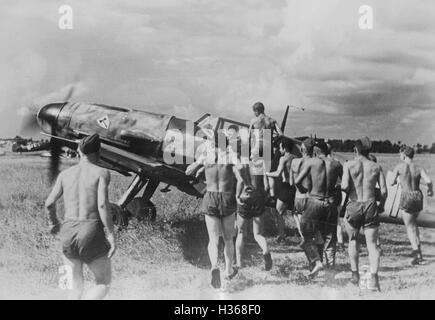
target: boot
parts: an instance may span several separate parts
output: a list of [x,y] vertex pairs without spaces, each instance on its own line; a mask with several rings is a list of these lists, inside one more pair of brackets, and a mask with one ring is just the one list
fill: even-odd
[[378,275],[377,273],[375,274],[371,274],[370,278],[367,284],[367,288],[368,290],[380,292],[381,291],[380,288]]
[[270,252],[269,252],[265,254],[264,254],[265,270],[267,271],[271,270],[273,262],[272,261]]
[[359,277],[359,272],[357,271],[352,271],[352,275],[350,281],[350,283],[356,286],[359,286],[360,276]]
[[418,265],[420,263],[419,254],[419,250],[413,250],[412,255],[413,257],[410,263],[412,264],[410,265]]

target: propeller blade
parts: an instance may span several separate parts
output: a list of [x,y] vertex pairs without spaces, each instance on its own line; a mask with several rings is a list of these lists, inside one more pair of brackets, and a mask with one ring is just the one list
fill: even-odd
[[281,125],[281,131],[284,133],[285,128],[287,120],[289,110],[290,106],[288,105],[285,112]]

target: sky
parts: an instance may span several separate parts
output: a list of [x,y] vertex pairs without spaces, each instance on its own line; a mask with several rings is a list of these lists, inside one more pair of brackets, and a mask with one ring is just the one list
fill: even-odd
[[[374,139],[389,139],[394,142],[430,144],[435,141],[435,8],[433,1],[389,0],[299,0],[237,0],[132,0],[128,1],[36,0],[30,1],[2,0],[0,6],[0,137],[19,134],[23,112],[26,106],[37,106],[63,99],[71,86],[76,87],[71,101],[95,102],[175,115],[192,121],[207,112],[247,123],[252,116],[251,106],[258,101],[264,102],[267,113],[280,122],[287,105],[299,107],[291,109],[285,133],[291,136],[315,135],[328,138],[357,138],[365,134]],[[68,4],[73,10],[73,30],[59,30],[59,6]],[[363,30],[358,27],[360,5],[370,5],[373,9],[373,30]]]

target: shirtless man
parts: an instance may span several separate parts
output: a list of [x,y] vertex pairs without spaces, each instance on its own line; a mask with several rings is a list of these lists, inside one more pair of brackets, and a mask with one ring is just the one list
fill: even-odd
[[[303,242],[303,235],[301,230],[301,226],[300,222],[305,208],[309,190],[311,189],[311,183],[310,176],[307,176],[301,183],[303,187],[301,192],[298,187],[296,190],[294,204],[293,216],[299,233],[301,237],[301,246]],[[290,185],[295,185],[295,181],[300,171],[305,160],[313,156],[312,151],[314,144],[314,140],[310,139],[306,139],[301,145],[301,149],[302,157],[293,159],[290,170]],[[307,152],[311,149],[311,153]]]
[[318,142],[316,148],[316,155],[319,159],[324,160],[326,172],[326,196],[328,200],[328,213],[325,220],[324,225],[321,231],[322,237],[324,242],[324,246],[322,252],[322,256],[324,253],[325,263],[326,267],[331,267],[335,266],[335,260],[337,241],[338,207],[341,202],[341,188],[338,183],[342,176],[343,172],[343,168],[339,161],[328,156],[329,150],[328,146],[325,142]]
[[[363,227],[364,229],[369,257],[371,277],[367,286],[368,290],[380,291],[378,275],[380,252],[377,245],[379,222],[379,213],[383,211],[385,201],[387,197],[387,192],[385,178],[382,169],[380,165],[368,159],[369,152],[371,148],[372,144],[368,137],[363,137],[355,143],[354,149],[356,154],[356,158],[347,162],[343,166],[342,190],[348,194],[349,198],[344,219],[346,228],[349,236],[349,255],[352,274],[351,283],[358,285],[359,281],[358,263],[359,257],[359,247],[358,236],[360,228]],[[378,182],[381,194],[379,208],[376,201],[375,189]]]
[[272,261],[265,237],[263,235],[263,216],[265,209],[265,204],[267,199],[267,195],[264,190],[264,180],[262,176],[254,174],[252,170],[252,163],[241,162],[237,167],[242,178],[238,180],[236,193],[237,205],[237,225],[238,233],[236,241],[236,258],[238,267],[243,268],[242,259],[245,237],[248,230],[249,224],[252,220],[253,226],[253,232],[254,238],[262,250],[265,266],[265,270],[268,271],[272,268]]
[[[111,280],[111,259],[116,249],[112,217],[109,210],[108,191],[110,176],[108,170],[100,168],[96,164],[99,158],[100,143],[99,136],[95,134],[81,140],[78,150],[81,158],[78,164],[60,173],[51,192],[46,201],[45,206],[51,223],[50,228],[52,234],[56,234],[60,228],[60,236],[62,241],[63,259],[65,266],[71,268],[72,288],[69,299],[102,299],[108,293]],[[96,285],[83,295],[83,262],[87,265],[95,277]],[[61,227],[56,212],[56,202],[63,194],[65,213],[64,220]]]
[[228,161],[228,153],[226,143],[225,135],[221,134],[221,139],[217,139],[207,149],[206,153],[199,156],[197,160],[187,167],[186,171],[186,175],[192,175],[203,170],[205,174],[207,192],[204,196],[202,203],[202,212],[204,213],[206,225],[209,237],[208,251],[211,264],[211,285],[215,288],[221,288],[221,282],[220,271],[218,267],[218,247],[220,234],[222,235],[225,243],[224,253],[226,268],[225,270],[226,278],[231,279],[236,275],[237,269],[233,268],[234,248],[233,238],[234,234],[236,204],[235,191],[237,178],[241,178],[235,165]]
[[280,241],[285,238],[285,229],[284,231],[285,224],[283,216],[287,210],[293,210],[294,206],[295,189],[294,185],[290,185],[290,171],[292,160],[296,158],[293,154],[290,153],[293,147],[293,143],[289,138],[282,137],[279,146],[279,150],[281,154],[277,170],[273,172],[267,172],[265,173],[267,177],[276,178],[274,179],[280,178],[282,183],[278,184],[279,187],[279,192],[276,205],[276,209],[278,213],[278,240]]
[[393,179],[392,184],[393,185],[397,183],[397,178],[399,177],[402,190],[400,202],[400,211],[407,230],[408,237],[410,241],[413,252],[413,258],[411,262],[412,265],[416,265],[423,262],[423,258],[421,250],[419,231],[416,220],[423,207],[423,195],[419,187],[421,178],[424,180],[428,187],[427,196],[433,196],[433,186],[431,180],[423,168],[422,168],[413,162],[414,153],[414,149],[408,146],[405,146],[400,149],[400,158],[402,163],[396,166],[393,172],[394,181]]
[[[278,137],[282,136],[283,134],[277,122],[272,118],[264,114],[265,110],[264,106],[261,102],[257,102],[252,106],[255,117],[251,120],[249,128],[249,135],[251,138],[251,145],[253,148],[251,156],[253,160],[261,156],[265,159],[263,168],[263,172],[267,172],[271,171],[273,155],[273,149],[272,142],[274,138],[274,134]],[[265,190],[273,200],[275,197],[274,182],[273,178],[268,178],[264,174],[264,180]],[[264,129],[270,130],[270,141],[264,141]],[[270,147],[270,154],[264,154],[263,149],[266,150]],[[264,147],[268,144],[268,148]]]
[[[312,157],[306,158],[300,172],[296,178],[295,183],[298,188],[303,190],[302,182],[305,177],[310,176],[312,184],[301,221],[301,228],[304,239],[302,247],[306,255],[311,268],[310,276],[315,276],[319,271],[323,269],[322,259],[323,255],[324,241],[322,237],[325,229],[325,224],[328,218],[333,215],[333,208],[335,197],[336,183],[340,172],[338,163],[332,160],[326,158],[325,153],[320,157]],[[314,147],[314,141],[308,139],[303,143],[307,148],[307,154],[312,155]]]

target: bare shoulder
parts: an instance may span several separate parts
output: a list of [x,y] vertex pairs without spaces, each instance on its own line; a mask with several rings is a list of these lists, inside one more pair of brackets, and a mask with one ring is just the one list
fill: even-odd
[[76,175],[78,170],[79,170],[79,166],[78,165],[74,165],[69,168],[62,171],[60,173],[58,176],[58,179],[67,179],[72,176]]

